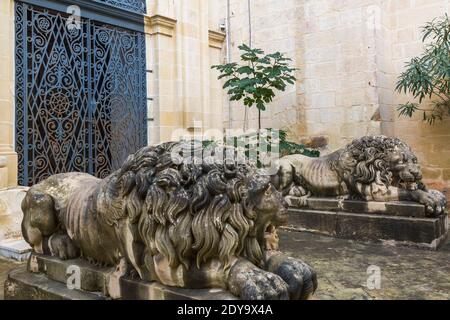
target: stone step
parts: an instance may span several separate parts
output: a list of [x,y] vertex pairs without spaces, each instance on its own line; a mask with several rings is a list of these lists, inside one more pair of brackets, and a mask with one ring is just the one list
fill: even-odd
[[31,251],[31,247],[29,245],[25,240],[21,239],[8,239],[0,241],[0,256],[10,259],[13,259],[19,261],[24,261],[28,259],[30,255]]
[[102,292],[103,294],[107,294],[107,284],[109,275],[114,271],[114,269],[94,266],[83,259],[61,260],[56,257],[49,256],[32,253],[28,263],[28,271],[35,273],[43,273],[51,280],[66,284],[70,272],[71,274],[76,266],[80,272],[80,277],[82,281],[80,283],[80,289],[90,292]]
[[11,271],[9,274],[4,286],[5,300],[107,300],[108,298],[101,294],[69,289],[67,286],[59,282],[49,279],[43,274],[37,274],[28,272],[24,266]]
[[[57,258],[33,253],[30,258],[28,264],[28,270],[30,274],[38,275],[46,279],[51,283],[58,283],[60,286],[67,287],[67,279],[76,272],[79,272],[80,278],[80,292],[95,292],[102,295],[105,298],[112,295],[110,293],[111,289],[110,280],[113,275],[115,268],[95,266],[81,259],[61,260]],[[121,277],[117,285],[113,287],[115,297],[119,293],[120,299],[127,300],[229,300],[233,300],[237,298],[225,290],[219,289],[187,289],[171,287],[154,282],[151,282]],[[44,291],[48,287],[38,289]],[[20,293],[13,293],[17,297]]]
[[391,242],[391,244],[413,246],[419,248],[437,250],[440,245],[444,243],[448,235],[449,228],[447,215],[442,215],[436,218],[421,218],[362,213],[363,214],[336,211],[316,210],[296,208],[289,208],[289,222],[286,228],[301,231],[306,231],[340,238],[363,241],[378,242]]
[[[348,200],[332,198],[322,198],[310,197],[306,199],[306,204],[305,208],[313,210],[332,211],[339,211],[362,214],[366,213],[369,214],[382,214],[392,216],[417,217],[426,217],[425,207],[422,205],[414,202],[404,201],[380,202],[370,201]],[[290,206],[294,208],[303,208],[301,198],[289,196],[286,199]]]

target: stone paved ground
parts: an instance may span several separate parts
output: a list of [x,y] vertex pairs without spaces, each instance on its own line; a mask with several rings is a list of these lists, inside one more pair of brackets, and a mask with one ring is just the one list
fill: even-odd
[[[298,232],[286,232],[280,233],[280,245],[282,250],[309,263],[314,267],[318,274],[319,288],[316,294],[315,299],[450,299],[450,244],[449,240],[439,251],[422,250],[406,247],[398,247],[376,244],[364,244],[352,241]],[[381,268],[381,290],[369,290],[366,285],[368,276],[367,269],[371,265],[375,265]]]
[[12,269],[20,266],[24,264],[24,263],[17,262],[12,260],[5,259],[1,257],[0,258],[0,300],[3,300],[4,296],[4,283],[7,277],[8,272]]
[[[282,231],[280,235],[281,249],[290,254],[300,258],[314,266],[318,274],[319,287],[314,299],[450,299],[450,241],[439,251],[429,251],[410,248],[371,244],[365,244],[347,240],[338,239],[306,233]],[[381,290],[370,290],[366,287],[367,277],[367,268],[371,265],[377,265],[381,270]],[[17,267],[20,263],[0,258],[0,299],[3,299],[3,284],[10,269]]]

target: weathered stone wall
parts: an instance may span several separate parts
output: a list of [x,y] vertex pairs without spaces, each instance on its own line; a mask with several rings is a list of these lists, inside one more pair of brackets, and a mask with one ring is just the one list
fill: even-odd
[[[270,0],[263,1],[259,0],[253,0],[251,8],[252,14],[252,46],[262,48],[268,52],[280,51],[285,53],[294,60],[295,65],[299,65],[296,54],[297,34],[298,25],[301,8],[298,4],[303,1],[291,0],[280,0],[276,1]],[[284,93],[277,96],[267,110],[262,113],[262,127],[270,127],[274,124],[281,124],[285,127],[293,128],[292,132],[298,132],[295,126],[300,125],[301,121],[297,98],[298,89],[301,84],[300,81],[297,85],[288,87]],[[236,62],[239,58],[239,52],[237,48],[242,43],[249,44],[248,1],[230,0],[231,12],[231,60]],[[244,110],[241,103],[231,103],[231,128],[243,128]],[[251,108],[249,114],[249,128],[257,128],[257,115],[256,108]],[[229,125],[228,103],[224,103],[224,114],[225,128]],[[226,7],[224,6],[222,11],[225,18]]]
[[[252,20],[252,44],[269,52],[278,50],[287,54],[299,68],[297,84],[280,93],[263,115],[262,127],[286,128],[292,140],[308,142],[313,141],[328,145],[324,152],[336,149],[359,135],[380,133],[399,136],[414,147],[423,165],[426,179],[443,190],[450,185],[450,119],[432,126],[422,122],[419,115],[413,119],[398,118],[395,107],[409,98],[394,92],[395,82],[406,61],[421,51],[419,27],[426,21],[449,11],[449,0],[251,0]],[[174,131],[178,129],[200,130],[228,127],[228,102],[210,65],[225,61],[224,38],[218,25],[226,16],[226,1],[148,1],[146,22],[148,65],[148,96],[155,100],[149,102],[149,142],[154,143],[170,140]],[[0,1],[0,39],[2,44],[0,54],[0,188],[15,185],[17,178],[17,157],[14,151],[14,19],[13,0]],[[232,60],[238,60],[237,46],[249,40],[248,8],[247,1],[231,0],[231,30]],[[244,112],[241,104],[232,103],[231,127],[243,128]],[[257,114],[254,108],[249,114],[249,127],[256,127]]]
[[[300,69],[297,74],[298,82],[283,93],[279,93],[277,98],[263,115],[263,127],[283,128],[287,130],[291,140],[307,142],[319,141],[321,145],[326,142],[325,152],[337,149],[357,137],[368,134],[382,134],[401,137],[413,147],[422,163],[426,180],[444,191],[450,186],[450,119],[432,126],[422,122],[419,114],[412,119],[398,118],[397,105],[412,98],[395,93],[395,82],[407,61],[422,51],[420,26],[449,10],[449,0],[360,0],[344,1],[322,0],[251,0],[252,40],[253,46],[261,48],[268,52],[277,50],[285,53],[294,60],[294,65]],[[238,45],[249,41],[248,7],[246,1],[231,0],[231,26],[232,60],[238,60]],[[243,108],[241,104],[232,103],[232,127],[243,128]],[[249,127],[256,127],[256,113],[254,109],[250,114]],[[228,108],[224,107],[224,126],[228,125]]]
[[331,150],[344,145],[354,138],[368,134],[376,134],[380,132],[379,123],[375,121],[378,104],[375,87],[376,77],[376,54],[374,22],[369,19],[370,15],[374,8],[373,1],[304,1],[303,16],[298,26],[299,40],[297,46],[297,54],[300,62],[301,74],[299,78],[302,87],[298,95],[298,104],[303,112],[302,121],[306,124],[304,130],[299,132],[300,135],[324,136],[328,139]]
[[[297,74],[298,81],[285,92],[279,94],[276,100],[269,107],[269,111],[263,114],[263,127],[271,126],[287,129],[292,139],[299,140],[307,140],[312,136],[324,136],[332,149],[342,146],[354,138],[365,134],[380,133],[380,125],[378,112],[379,102],[376,88],[377,72],[383,72],[377,68],[377,61],[385,51],[377,45],[377,39],[382,40],[386,27],[377,27],[382,22],[385,26],[389,21],[381,21],[381,10],[377,4],[383,1],[368,0],[364,1],[348,1],[312,0],[298,1],[293,0],[275,1],[251,0],[252,42],[254,47],[259,47],[269,52],[278,50],[287,54],[293,61],[294,65],[300,69]],[[237,45],[249,42],[247,1],[230,1],[233,14],[231,20],[232,60],[238,59]],[[242,126],[243,118],[240,105],[235,103],[232,109],[233,127]],[[256,112],[250,112],[250,128],[256,124]]]
[[[422,114],[418,114],[412,119],[400,118],[394,113],[386,123],[393,127],[395,134],[409,143],[416,152],[422,164],[425,178],[430,185],[446,192],[447,197],[450,201],[450,118],[431,126],[421,120]],[[391,87],[393,87],[397,76],[404,68],[404,62],[422,52],[421,35],[419,27],[425,22],[449,12],[450,0],[410,0],[408,1],[392,1],[391,8],[391,19],[392,77]],[[394,107],[407,101],[413,101],[412,97],[394,93],[392,99],[392,103]]]
[[14,81],[14,0],[4,0],[0,2],[0,98],[0,189],[10,186],[17,186],[17,155],[14,150]]
[[222,96],[221,85],[214,70],[209,69],[211,65],[220,63],[220,54],[224,36],[219,30],[220,14],[220,7],[217,1],[210,0],[176,1],[158,1],[147,1],[148,14],[146,20],[148,67],[153,72],[148,74],[148,96],[154,99],[149,104],[149,117],[154,120],[150,121],[149,143],[157,143],[174,139],[173,134],[185,130],[190,133],[201,132],[210,128],[222,128]]

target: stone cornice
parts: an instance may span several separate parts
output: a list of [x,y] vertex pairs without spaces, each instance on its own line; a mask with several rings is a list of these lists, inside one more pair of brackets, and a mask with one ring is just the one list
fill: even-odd
[[144,16],[145,26],[145,32],[152,35],[159,34],[171,37],[173,37],[175,28],[177,21],[175,19],[160,15],[156,15],[150,16],[146,15]]
[[62,12],[66,12],[68,6],[75,4],[81,8],[80,12],[82,17],[110,24],[140,32],[144,32],[143,19],[143,15],[133,12],[108,5],[104,3],[88,0],[77,0],[76,3],[72,0],[60,0],[56,1],[52,0],[16,0],[24,3]]
[[209,46],[215,48],[221,49],[222,47],[222,45],[226,37],[226,33],[210,30],[208,31],[209,41]]

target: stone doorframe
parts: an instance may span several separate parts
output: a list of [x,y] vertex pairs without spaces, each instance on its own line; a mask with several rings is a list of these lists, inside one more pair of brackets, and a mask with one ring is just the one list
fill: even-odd
[[0,3],[0,41],[2,44],[0,50],[0,189],[17,185],[17,175],[18,159],[17,154],[14,149],[14,133],[15,111],[14,94],[15,90],[14,71],[14,0],[2,0]]

